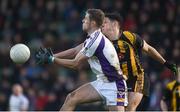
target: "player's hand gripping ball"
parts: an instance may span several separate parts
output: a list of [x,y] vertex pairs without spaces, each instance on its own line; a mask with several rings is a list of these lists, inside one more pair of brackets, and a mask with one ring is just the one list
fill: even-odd
[[53,63],[54,57],[53,58],[53,53],[51,49],[52,48],[43,48],[41,47],[36,53],[35,57],[36,59],[36,63],[40,65],[46,64],[50,64]]
[[26,45],[22,44],[17,44],[13,46],[10,50],[10,57],[14,63],[18,64],[22,64],[26,62],[30,57],[30,51],[28,47]]

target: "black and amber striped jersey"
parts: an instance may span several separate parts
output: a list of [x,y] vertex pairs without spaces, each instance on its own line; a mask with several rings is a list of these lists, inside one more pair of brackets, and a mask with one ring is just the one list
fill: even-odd
[[120,64],[120,66],[123,72],[123,74],[127,76],[127,78],[131,76],[144,75],[144,71],[140,62],[140,60],[139,56],[144,43],[143,41],[137,34],[129,32],[130,31],[123,31],[121,35],[118,40],[112,41],[113,43],[119,58]]
[[170,82],[167,84],[165,89],[163,93],[163,100],[166,101],[167,104],[169,108],[168,109],[168,110],[173,111],[180,111],[180,83],[179,83],[175,80],[171,82]]

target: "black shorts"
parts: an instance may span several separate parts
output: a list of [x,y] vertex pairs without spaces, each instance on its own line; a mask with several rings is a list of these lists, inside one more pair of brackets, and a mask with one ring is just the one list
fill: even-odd
[[146,96],[149,96],[150,86],[150,82],[148,77],[147,74],[143,74],[143,75],[134,76],[132,75],[128,77],[127,84],[128,88],[128,92],[137,92],[141,93]]

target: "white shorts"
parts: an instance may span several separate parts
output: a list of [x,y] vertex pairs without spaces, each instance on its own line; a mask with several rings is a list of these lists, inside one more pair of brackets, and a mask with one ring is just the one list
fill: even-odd
[[128,102],[127,95],[127,88],[126,81],[124,80],[116,81],[112,82],[101,80],[96,80],[90,83],[97,91],[102,97],[106,102],[106,105],[113,106],[127,106]]

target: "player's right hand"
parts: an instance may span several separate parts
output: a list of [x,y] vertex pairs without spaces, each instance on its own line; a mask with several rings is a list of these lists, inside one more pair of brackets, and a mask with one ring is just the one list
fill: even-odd
[[36,61],[36,63],[41,65],[46,64],[51,64],[53,61],[53,57],[54,59],[53,54],[51,48],[43,48],[41,47],[37,52],[35,55]]
[[177,75],[177,68],[176,64],[171,63],[170,64],[167,60],[164,64],[166,67],[170,69],[173,73]]

